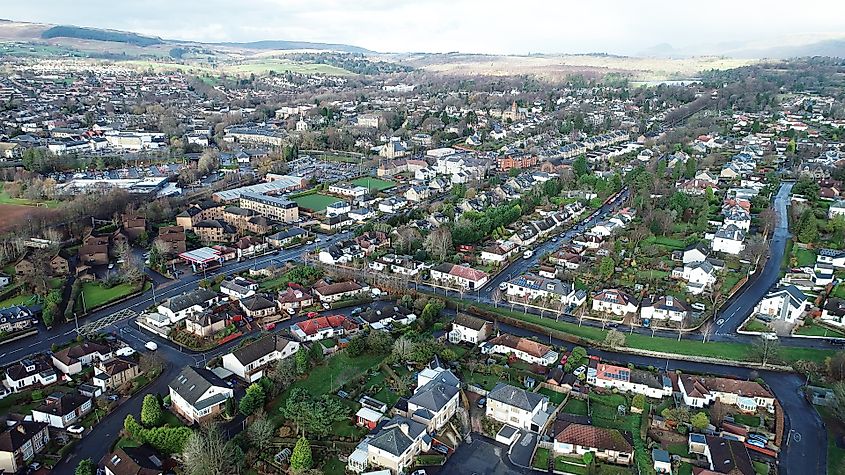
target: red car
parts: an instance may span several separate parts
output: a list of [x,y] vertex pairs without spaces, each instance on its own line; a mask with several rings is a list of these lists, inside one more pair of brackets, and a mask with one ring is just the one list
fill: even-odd
[[319,316],[318,312],[317,312],[312,311],[307,313],[307,318],[314,318],[318,316]]

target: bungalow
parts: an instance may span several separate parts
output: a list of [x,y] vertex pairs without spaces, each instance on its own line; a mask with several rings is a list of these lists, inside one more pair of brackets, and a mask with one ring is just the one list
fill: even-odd
[[[743,442],[736,440],[719,437],[704,435],[706,443],[704,451],[704,455],[709,464],[710,473],[737,475],[755,475],[757,472],[754,467],[746,446]],[[699,434],[691,434],[690,439],[694,435]]]
[[374,304],[366,311],[361,314],[360,318],[365,322],[373,329],[379,330],[389,328],[395,324],[404,325],[408,325],[417,319],[417,315],[411,310],[399,305],[376,305]]
[[668,377],[654,375],[650,372],[611,365],[592,360],[587,372],[587,383],[603,388],[614,388],[620,391],[637,393],[652,398],[659,399],[672,394],[672,384]]
[[258,291],[259,287],[258,283],[246,278],[238,276],[231,276],[220,283],[220,293],[228,296],[233,300],[243,299],[254,295]]
[[845,322],[845,300],[833,297],[828,299],[824,306],[820,317],[822,321],[835,325],[842,326]]
[[168,318],[171,323],[175,323],[180,321],[192,314],[199,313],[209,308],[220,301],[218,294],[210,290],[200,288],[168,299],[157,307],[158,313]]
[[617,289],[605,289],[592,296],[592,307],[593,311],[620,316],[636,312],[638,304],[632,296],[624,292]]
[[331,284],[321,281],[314,285],[313,289],[314,293],[321,302],[329,303],[339,301],[346,298],[354,298],[367,293],[370,289],[368,285],[359,283],[354,281],[349,281],[334,283]]
[[537,364],[548,366],[555,364],[559,358],[559,354],[550,347],[532,340],[508,334],[502,334],[481,345],[481,350],[483,354],[498,354],[511,355],[530,364]]
[[766,408],[770,413],[774,413],[774,396],[757,382],[717,377],[705,377],[683,374],[678,377],[678,385],[685,404],[691,407],[702,408],[719,399],[722,403],[735,406],[744,412],[755,413],[759,407]]
[[79,343],[55,352],[51,357],[53,365],[63,373],[68,376],[77,374],[81,372],[84,366],[90,366],[96,361],[103,361],[112,357],[112,351],[110,347],[93,341],[84,341]]
[[220,311],[209,310],[201,313],[192,314],[184,320],[186,331],[203,338],[211,337],[216,333],[222,330],[228,325],[231,320],[231,315],[226,311],[228,306],[221,306],[213,310],[224,309]]
[[91,411],[93,407],[92,398],[76,393],[55,393],[48,396],[43,403],[32,410],[32,416],[34,421],[47,423],[51,427],[62,429],[66,428],[73,424]]
[[173,411],[191,423],[207,421],[223,411],[227,399],[234,397],[233,389],[211,371],[204,368],[196,368],[189,366],[184,368],[174,380],[169,383],[169,393]]
[[32,325],[34,321],[37,323],[32,312],[29,308],[21,306],[11,306],[13,307],[0,308],[0,332],[9,332],[28,328]]
[[533,300],[539,300],[545,302],[556,302],[563,305],[579,306],[585,302],[587,295],[583,290],[576,289],[574,285],[568,282],[564,282],[554,278],[548,278],[528,273],[518,276],[507,282],[506,295],[509,301],[514,298]]
[[239,303],[247,317],[255,319],[267,317],[276,314],[277,310],[277,305],[275,301],[260,295],[254,295],[241,300]]
[[670,295],[654,299],[645,299],[642,303],[640,311],[642,320],[667,320],[678,323],[682,323],[690,314],[689,306],[682,300]]
[[6,368],[4,385],[13,392],[21,391],[36,385],[47,386],[59,381],[55,370],[42,355],[29,358],[26,358]]
[[824,248],[818,251],[817,256],[817,263],[830,265],[838,269],[845,269],[845,250],[837,250]]
[[295,355],[300,347],[299,343],[277,334],[268,335],[245,346],[236,349],[222,356],[222,366],[236,375],[244,381],[251,382],[258,380],[264,375],[264,369],[274,362]]
[[141,372],[139,365],[134,361],[130,359],[121,357],[116,357],[108,360],[99,362],[95,365],[94,370],[93,384],[102,389],[103,392],[115,389],[129,383],[139,376]]
[[453,321],[452,328],[448,335],[450,342],[456,344],[462,342],[467,342],[473,345],[477,345],[483,343],[491,335],[493,328],[493,323],[482,319],[465,314],[459,313]]
[[19,473],[25,470],[28,463],[49,444],[49,437],[48,424],[32,421],[16,421],[0,434],[0,472],[9,473]]
[[591,425],[576,423],[558,419],[555,424],[552,450],[556,454],[583,456],[586,452],[592,452],[596,459],[610,463],[625,465],[630,465],[633,460],[633,440],[630,434],[621,432],[615,429],[602,428]]
[[298,310],[312,305],[314,301],[313,296],[302,287],[296,284],[290,283],[287,288],[278,292],[276,301],[281,310],[285,310],[289,309]]
[[517,248],[517,246],[511,241],[501,240],[482,249],[480,255],[481,261],[494,264],[501,264],[507,261]]
[[359,329],[359,325],[343,315],[333,315],[331,316],[323,316],[310,319],[291,325],[290,330],[294,337],[302,342],[307,341],[318,341],[324,339],[348,335],[357,333]]
[[803,314],[807,301],[807,297],[797,288],[793,284],[785,287],[779,287],[769,292],[755,307],[755,312],[761,314],[773,317],[793,324]]
[[545,426],[548,420],[548,397],[538,393],[528,391],[503,383],[498,383],[488,394],[485,415],[500,422],[519,429],[535,432],[540,432]]
[[473,269],[469,266],[447,263],[443,263],[431,269],[431,279],[443,285],[449,286],[456,285],[466,290],[472,290],[479,289],[485,285],[489,279],[489,275],[485,272]]
[[269,245],[275,248],[282,248],[291,245],[298,240],[301,242],[303,240],[307,237],[308,233],[305,229],[294,226],[274,234],[267,236],[266,240]]
[[162,458],[152,447],[145,444],[137,447],[129,447],[117,448],[112,452],[107,454],[101,459],[100,464],[103,468],[105,475],[164,475],[165,472],[163,467]]

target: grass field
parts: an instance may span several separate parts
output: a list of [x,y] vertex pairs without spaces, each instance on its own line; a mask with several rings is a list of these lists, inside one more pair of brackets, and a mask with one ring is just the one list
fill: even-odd
[[34,295],[28,294],[21,295],[17,295],[4,300],[0,302],[0,308],[4,308],[13,306],[26,304],[30,303],[33,299]]
[[548,397],[551,403],[558,405],[564,401],[567,396],[563,393],[559,393],[546,388],[541,388],[538,392]]
[[685,244],[683,241],[666,237],[660,237],[652,236],[647,239],[642,243],[645,245],[660,245],[669,248],[673,250],[679,250],[684,248]]
[[226,72],[236,74],[267,74],[271,72],[280,73],[289,72],[303,74],[322,74],[336,76],[344,76],[353,75],[350,71],[330,65],[302,63],[279,59],[264,59],[260,60],[245,62],[240,64],[224,65],[221,68]]
[[804,267],[813,266],[816,260],[816,257],[814,252],[810,250],[797,247],[793,247],[793,253],[799,267]]
[[395,183],[391,181],[376,178],[368,177],[362,177],[349,182],[358,186],[367,187],[371,192],[374,190],[378,192],[394,187]]
[[138,291],[138,286],[130,284],[120,284],[110,288],[105,288],[94,282],[86,282],[82,287],[82,293],[84,296],[85,309],[91,309],[117,300]]
[[815,336],[823,336],[840,338],[845,337],[845,333],[844,332],[826,327],[815,322],[815,320],[808,318],[803,326],[794,333],[798,335]]
[[3,183],[0,183],[0,204],[18,205],[25,206],[43,206],[49,208],[55,208],[59,206],[59,201],[53,200],[33,200],[22,198],[15,198],[11,197],[5,192]]
[[321,212],[325,210],[328,205],[336,202],[341,201],[339,198],[318,193],[310,194],[292,198],[293,201],[296,202],[299,207],[311,212]]

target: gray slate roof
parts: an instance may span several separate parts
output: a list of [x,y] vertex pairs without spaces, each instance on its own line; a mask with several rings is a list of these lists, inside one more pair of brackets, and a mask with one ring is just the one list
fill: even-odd
[[488,399],[506,404],[527,411],[532,411],[545,398],[536,393],[529,392],[519,388],[503,383],[498,383],[488,394]]

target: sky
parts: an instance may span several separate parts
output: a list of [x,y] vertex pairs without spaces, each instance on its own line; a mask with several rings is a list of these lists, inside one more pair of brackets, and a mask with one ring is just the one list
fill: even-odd
[[727,45],[752,41],[781,44],[786,36],[824,34],[845,37],[845,3],[841,0],[803,0],[799,2],[779,0],[709,0],[705,2],[637,0],[353,0],[21,0],[3,0],[0,18],[22,21],[75,25],[124,30],[165,38],[208,42],[273,40],[292,40],[351,44],[382,52],[449,52],[509,54],[602,52],[633,55],[659,44],[669,44],[676,49],[693,48],[703,45]]

